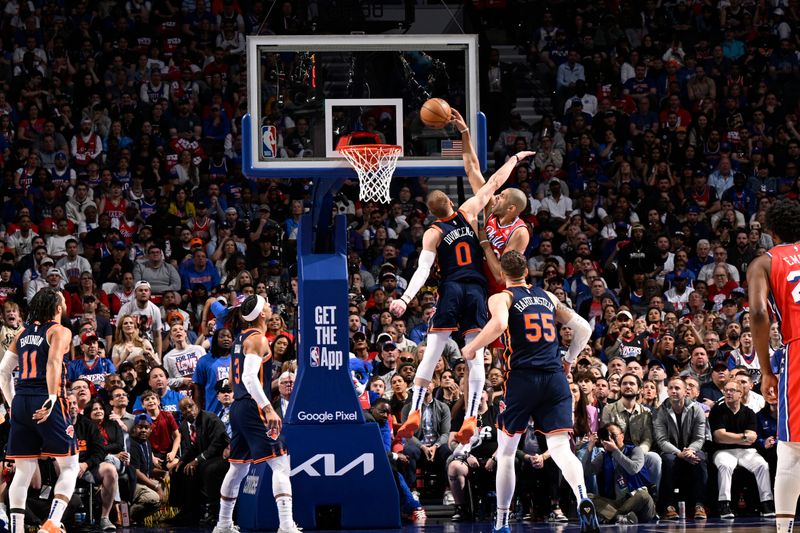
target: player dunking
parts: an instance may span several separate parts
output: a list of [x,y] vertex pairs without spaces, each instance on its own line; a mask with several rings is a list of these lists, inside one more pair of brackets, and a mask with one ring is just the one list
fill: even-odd
[[[423,248],[418,261],[418,266],[401,298],[390,303],[390,311],[396,316],[400,316],[428,278],[432,265],[437,261],[441,278],[436,312],[431,319],[427,337],[427,348],[415,376],[411,408],[407,419],[398,431],[398,437],[409,438],[420,427],[420,410],[435,367],[452,332],[461,330],[467,342],[472,339],[487,321],[486,292],[486,278],[482,269],[483,255],[476,233],[475,224],[478,215],[492,198],[495,192],[503,185],[518,162],[530,156],[534,152],[519,152],[494,173],[477,194],[462,204],[458,211],[454,211],[451,200],[441,191],[432,191],[427,198],[428,209],[439,219],[423,234]],[[477,360],[469,361],[468,392],[464,422],[456,437],[459,442],[467,444],[477,429],[476,413],[485,380],[482,355]]]
[[[486,207],[487,215],[483,230],[480,234],[480,242],[485,254],[484,270],[488,283],[488,292],[490,296],[504,290],[505,286],[501,279],[501,269],[499,259],[505,252],[514,250],[524,254],[529,244],[530,236],[525,223],[519,216],[527,206],[527,196],[518,188],[508,188],[490,200]],[[452,109],[452,122],[462,135],[463,157],[465,169],[474,195],[486,183],[481,171],[478,158],[470,139],[470,132],[463,118],[458,111]]]
[[[800,493],[800,479],[796,476],[800,465],[800,340],[800,297],[797,293],[800,281],[800,205],[797,201],[780,200],[770,206],[766,214],[766,225],[777,245],[764,255],[757,258],[750,264],[747,274],[752,335],[761,370],[761,392],[768,402],[778,401],[777,470],[774,488],[776,524],[778,533],[787,533],[792,531],[798,497]],[[769,350],[769,332],[770,328],[769,307],[770,292],[780,322],[781,334],[786,345],[782,371],[778,380],[772,369]]]
[[229,466],[221,488],[221,505],[218,523],[212,533],[238,533],[239,529],[233,523],[232,516],[241,483],[247,474],[251,463],[267,462],[272,470],[272,488],[279,515],[279,533],[296,533],[300,532],[292,518],[292,490],[290,480],[290,463],[287,451],[280,437],[281,419],[269,403],[268,396],[271,386],[271,355],[268,341],[265,336],[267,322],[271,316],[271,309],[267,301],[260,295],[253,295],[246,298],[239,309],[244,325],[232,348],[230,378],[235,400],[230,409],[231,438]]
[[[60,473],[54,488],[54,495],[48,518],[40,527],[39,533],[57,533],[61,531],[61,519],[73,494],[79,471],[79,467],[75,434],[66,405],[64,381],[66,371],[64,362],[69,353],[72,336],[68,329],[60,324],[62,316],[66,311],[66,303],[61,292],[51,288],[42,288],[31,300],[28,325],[15,337],[0,363],[0,388],[11,407],[11,425],[6,458],[16,462],[16,472],[9,488],[10,520],[10,533],[23,533],[26,502],[30,482],[36,471],[39,457],[54,457],[59,467]],[[19,367],[19,380],[15,391],[12,374]]]
[[[506,376],[505,389],[497,421],[498,435],[496,491],[498,507],[494,532],[509,533],[508,517],[515,486],[514,456],[522,433],[526,431],[529,418],[533,419],[537,431],[545,435],[549,452],[575,494],[582,531],[600,531],[593,504],[587,495],[582,465],[570,448],[569,433],[573,430],[571,392],[565,375],[590,338],[591,328],[585,320],[559,302],[555,296],[541,289],[527,285],[527,263],[523,255],[515,251],[508,251],[500,259],[506,290],[489,298],[489,308],[492,318],[483,330],[464,347],[462,353],[468,361],[477,359],[476,353],[484,345],[504,334]],[[556,321],[573,329],[574,335],[563,364],[559,356]]]

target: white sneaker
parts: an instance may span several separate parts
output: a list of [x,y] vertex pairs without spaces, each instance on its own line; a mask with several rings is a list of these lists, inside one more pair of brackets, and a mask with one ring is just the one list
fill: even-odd
[[239,527],[233,524],[227,525],[218,525],[214,528],[212,533],[239,533],[240,531]]
[[303,530],[297,526],[293,521],[289,526],[285,528],[281,527],[280,526],[276,533],[299,533]]
[[411,517],[411,520],[414,525],[425,525],[427,518],[426,512],[424,508],[421,507],[414,510]]
[[455,503],[454,497],[451,490],[447,489],[444,493],[443,500],[443,505],[454,505]]
[[102,531],[107,532],[115,532],[117,528],[111,521],[108,517],[101,517],[99,522],[99,526]]

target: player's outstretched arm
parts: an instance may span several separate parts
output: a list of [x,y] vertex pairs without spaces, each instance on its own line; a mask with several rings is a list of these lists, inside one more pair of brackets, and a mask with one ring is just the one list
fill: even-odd
[[462,354],[465,359],[470,360],[474,359],[477,350],[488,345],[495,340],[506,330],[508,325],[509,309],[511,302],[511,297],[509,293],[505,292],[501,292],[490,297],[488,301],[488,305],[491,318],[478,335],[469,342],[462,350]]
[[402,296],[398,299],[391,302],[389,310],[394,316],[399,317],[404,314],[408,304],[416,295],[428,278],[432,267],[436,259],[436,251],[441,241],[442,236],[440,231],[434,227],[430,227],[423,235],[423,246],[418,261],[418,266]]
[[21,330],[14,338],[4,355],[0,365],[0,389],[7,404],[10,408],[15,392],[13,373],[18,366],[18,355],[16,351],[16,344],[18,339],[22,332]]
[[766,400],[774,400],[777,389],[777,379],[772,370],[769,351],[769,333],[770,325],[768,307],[768,297],[770,289],[770,276],[771,258],[767,255],[762,255],[750,263],[747,272],[748,294],[752,337],[755,350],[758,358],[761,371],[761,390]]
[[462,204],[460,208],[469,219],[474,219],[486,206],[499,188],[503,186],[518,163],[526,158],[536,154],[532,151],[521,151],[516,154],[507,161],[492,175],[483,187],[479,190],[477,194]]
[[471,134],[466,122],[457,110],[451,107],[451,121],[462,136],[462,155],[464,166],[474,196],[486,182],[480,169],[480,164],[471,141]]

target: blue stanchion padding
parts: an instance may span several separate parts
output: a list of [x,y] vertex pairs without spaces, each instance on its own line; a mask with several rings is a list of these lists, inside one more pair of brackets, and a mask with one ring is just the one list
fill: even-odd
[[[341,506],[341,529],[384,529],[400,527],[399,497],[389,462],[376,423],[360,424],[290,425],[283,429],[290,452],[292,472],[293,510],[295,520],[301,528],[316,529],[317,506]],[[237,505],[237,525],[248,530],[276,530],[278,526],[277,508],[272,493],[270,468],[265,462],[252,467],[242,486]]]
[[298,271],[300,332],[298,354],[298,371],[293,392],[285,417],[288,424],[342,424],[363,423],[364,419],[349,370],[348,283],[346,255],[346,216],[337,215],[334,228],[334,254],[311,254],[310,238],[313,231],[310,216],[306,216],[301,222],[298,240]]
[[[377,424],[366,424],[349,372],[348,291],[346,253],[346,217],[338,215],[334,224],[332,253],[314,254],[314,241],[325,233],[324,219],[319,212],[312,212],[301,221],[298,239],[298,271],[300,328],[297,378],[284,421],[283,434],[289,450],[292,470],[293,508],[295,520],[301,528],[316,529],[317,507],[339,507],[342,529],[375,529],[396,528],[400,526],[399,498],[394,478]],[[270,468],[266,462],[252,467],[242,486],[237,508],[237,524],[246,529],[259,530],[274,530],[278,527],[277,510],[272,493]],[[321,198],[315,198],[315,211],[330,212]]]

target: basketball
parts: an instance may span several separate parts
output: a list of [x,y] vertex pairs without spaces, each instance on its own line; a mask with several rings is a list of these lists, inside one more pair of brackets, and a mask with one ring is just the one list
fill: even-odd
[[420,117],[423,123],[430,127],[439,129],[444,127],[451,119],[451,109],[449,105],[445,100],[438,98],[433,98],[426,101],[423,105],[420,112]]

